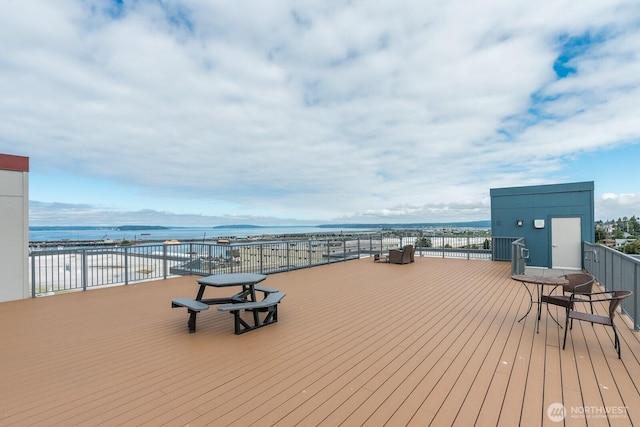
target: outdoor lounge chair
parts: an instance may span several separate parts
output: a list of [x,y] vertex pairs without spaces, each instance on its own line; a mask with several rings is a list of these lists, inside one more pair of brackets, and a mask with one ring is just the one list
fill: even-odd
[[585,321],[594,324],[598,324],[612,327],[614,334],[614,347],[617,351],[619,360],[621,357],[620,340],[614,323],[614,319],[616,310],[621,303],[623,299],[633,295],[632,291],[621,291],[613,291],[590,293],[589,296],[591,303],[598,302],[609,302],[608,311],[608,316],[602,316],[591,313],[582,312],[572,309],[573,303],[577,301],[574,294],[572,294],[567,310],[567,314],[565,322],[565,331],[563,345],[563,350],[565,349],[568,329],[572,328],[573,320]]
[[407,245],[403,247],[398,249],[390,249],[389,251],[388,262],[396,264],[405,264],[409,263],[414,262],[414,254],[415,250],[412,245]]

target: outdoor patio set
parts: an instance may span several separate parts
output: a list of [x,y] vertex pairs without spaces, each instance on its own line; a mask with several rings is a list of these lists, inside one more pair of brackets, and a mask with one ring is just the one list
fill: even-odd
[[[528,310],[518,321],[522,321],[530,312],[533,304],[537,304],[537,332],[539,332],[539,324],[541,316],[542,304],[547,304],[547,310],[550,317],[561,327],[560,323],[555,319],[549,310],[549,305],[559,306],[566,310],[564,330],[563,350],[566,346],[568,330],[572,329],[574,320],[582,321],[612,327],[614,335],[614,347],[617,351],[619,359],[621,356],[620,341],[614,321],[615,314],[623,299],[633,295],[632,291],[619,290],[615,291],[593,292],[595,277],[588,273],[573,273],[558,277],[545,277],[525,275],[512,275],[512,279],[521,282],[525,287],[531,298]],[[594,314],[593,303],[604,303],[608,305],[608,316]],[[590,311],[582,311],[578,309],[577,303],[589,303]],[[529,283],[535,287],[536,299],[528,287]],[[553,287],[549,293],[544,293],[544,286]],[[553,292],[558,288],[562,289],[561,295]]]

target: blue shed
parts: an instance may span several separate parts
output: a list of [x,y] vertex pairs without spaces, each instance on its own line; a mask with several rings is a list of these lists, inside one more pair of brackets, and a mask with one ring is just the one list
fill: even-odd
[[503,237],[524,238],[526,247],[530,250],[527,265],[540,267],[564,269],[581,269],[583,266],[582,241],[594,242],[595,235],[594,202],[594,182],[585,182],[490,189],[492,237]]

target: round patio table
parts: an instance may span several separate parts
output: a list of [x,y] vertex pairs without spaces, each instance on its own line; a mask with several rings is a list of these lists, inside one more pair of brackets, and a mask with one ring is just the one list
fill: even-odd
[[[512,275],[511,278],[522,283],[522,284],[530,295],[530,303],[527,312],[517,321],[520,322],[530,313],[533,304],[538,304],[537,315],[537,323],[536,332],[539,333],[539,324],[541,316],[542,298],[545,286],[549,286],[553,287],[551,293],[555,288],[569,283],[568,280],[563,277],[547,277],[527,275]],[[533,294],[527,285],[528,284],[535,285],[537,297],[535,301]],[[554,321],[560,326],[559,322],[549,313]]]

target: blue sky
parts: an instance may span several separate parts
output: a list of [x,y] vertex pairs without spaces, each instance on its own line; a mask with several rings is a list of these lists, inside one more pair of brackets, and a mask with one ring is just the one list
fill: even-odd
[[270,225],[345,222],[445,222],[489,219],[490,188],[586,181],[595,181],[597,220],[640,215],[640,186],[637,179],[640,139],[640,3],[626,0],[570,2],[546,1],[334,1],[226,1],[0,0],[0,152],[30,157],[31,225],[110,225],[114,224],[217,225],[247,223]]

